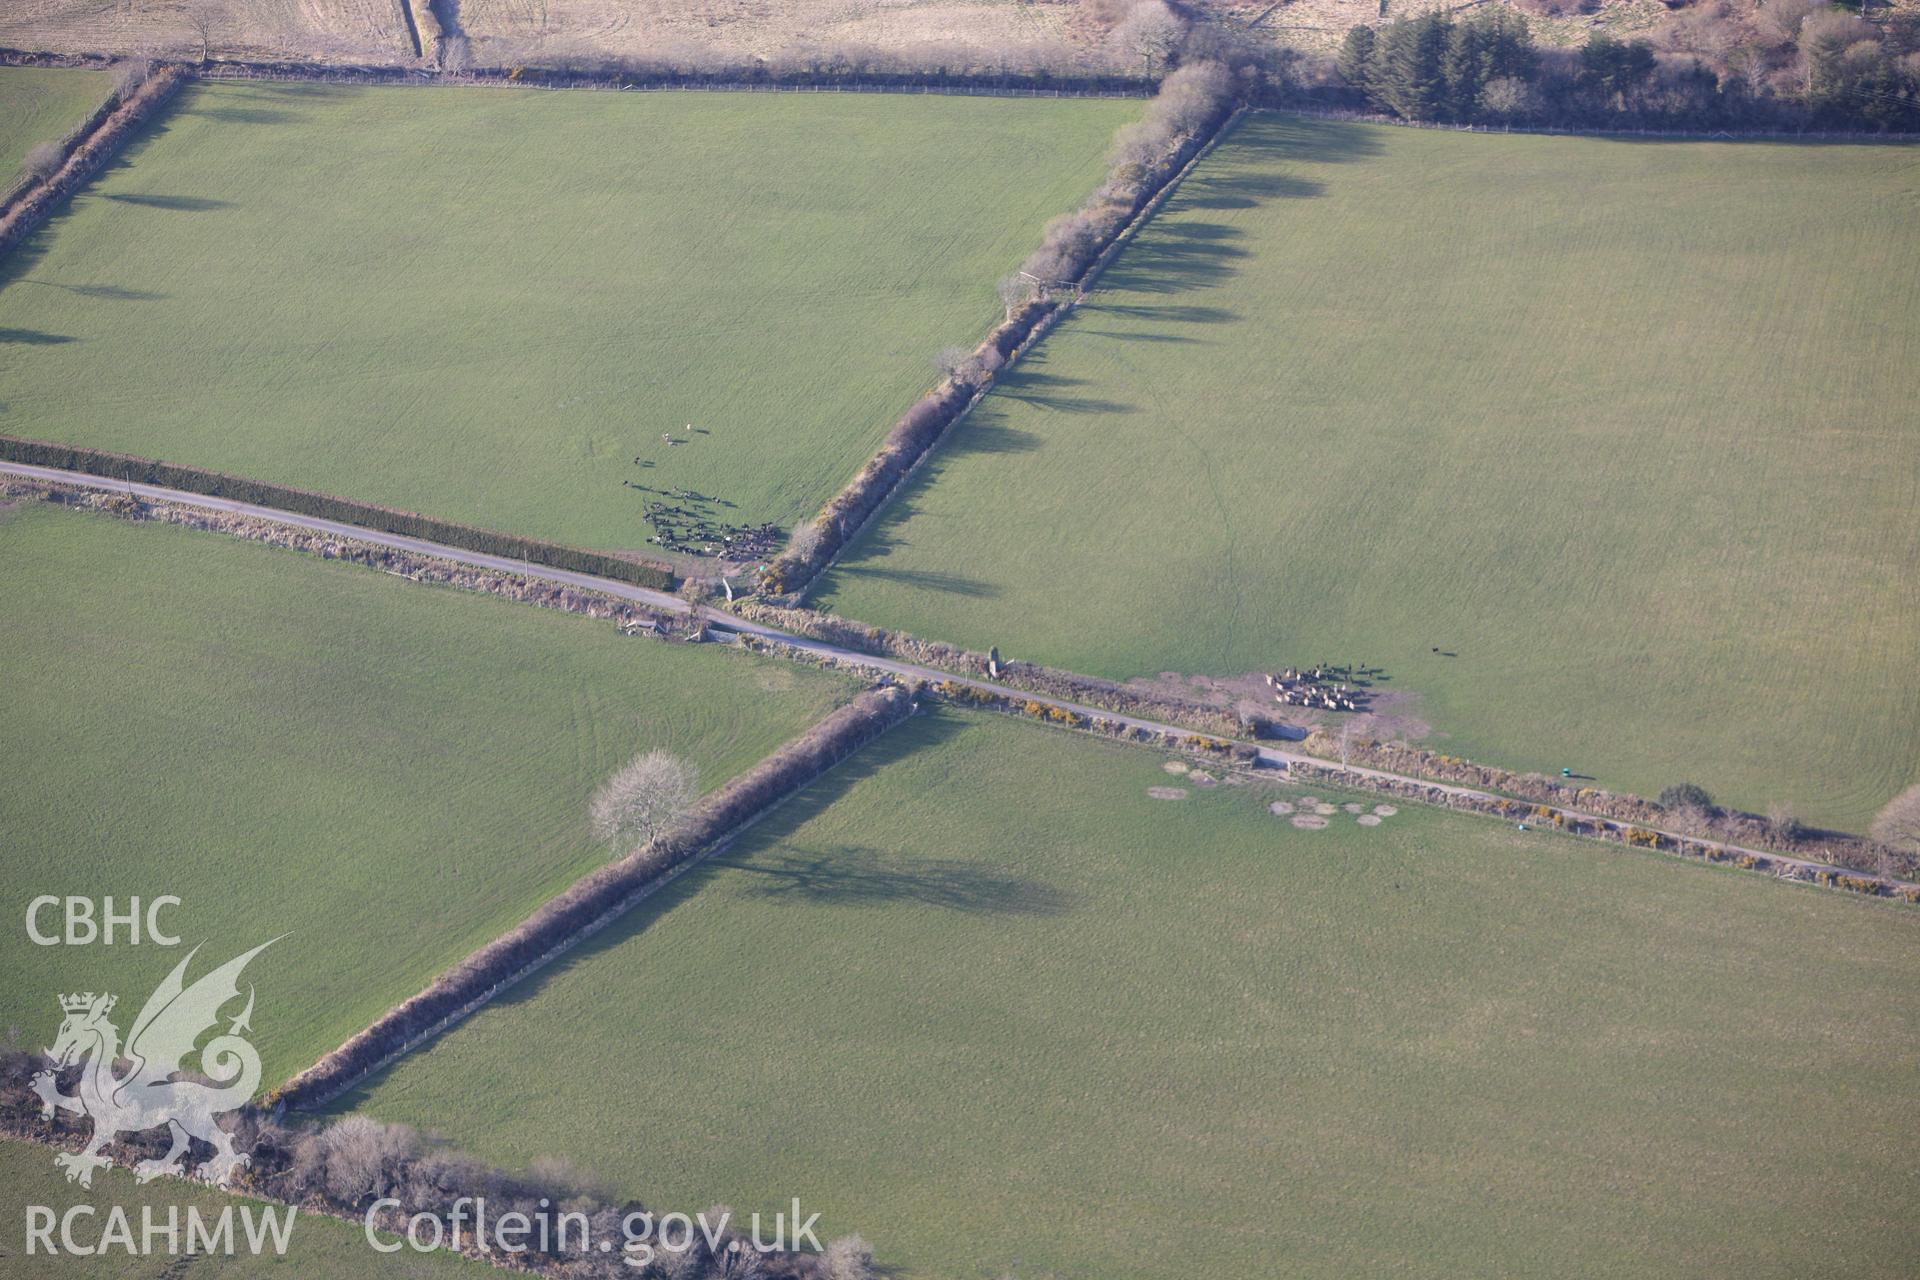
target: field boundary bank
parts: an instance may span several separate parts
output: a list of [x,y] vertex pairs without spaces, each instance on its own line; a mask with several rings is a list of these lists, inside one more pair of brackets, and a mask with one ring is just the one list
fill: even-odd
[[462,548],[661,589],[670,589],[676,580],[670,565],[580,549],[310,490],[94,448],[0,434],[0,460],[185,491],[299,513]]
[[[394,1236],[405,1235],[412,1212],[429,1214],[450,1228],[448,1200],[464,1190],[512,1202],[569,1198],[575,1188],[541,1184],[534,1175],[521,1175],[462,1154],[455,1164],[463,1186],[439,1186],[437,1201],[424,1203],[399,1186],[412,1202],[374,1212],[310,1187],[305,1195],[288,1192],[284,1182],[297,1163],[297,1142],[307,1132],[276,1121],[253,1102],[235,1112],[239,1122],[228,1131],[249,1147],[250,1163],[239,1170],[232,1186],[218,1189],[222,1196],[255,1198],[360,1228],[368,1222]],[[32,1074],[52,1065],[45,1055],[30,1050],[0,1049],[0,1136],[59,1153],[82,1148],[92,1122],[56,1110],[51,1119],[40,1115],[41,1101],[28,1084]],[[516,1254],[478,1248],[470,1230],[459,1244],[452,1229],[444,1229],[432,1253],[444,1252],[515,1274],[581,1277],[579,1264],[595,1256],[575,1250],[528,1249]],[[134,1173],[142,1160],[159,1158],[168,1148],[164,1128],[122,1132],[100,1152],[114,1167]],[[755,1273],[759,1280],[823,1280],[818,1255],[779,1248],[759,1255],[764,1270]],[[404,1161],[398,1175],[418,1160],[440,1162],[443,1151],[420,1145]],[[639,1275],[647,1273],[620,1263],[620,1274]],[[595,1196],[600,1211],[618,1211],[620,1207],[606,1204]],[[405,1126],[386,1126],[390,1133]],[[444,1164],[433,1172],[444,1175]]]
[[[1402,775],[1200,734],[1050,697],[1030,696],[964,679],[924,680],[918,690],[922,696],[963,708],[995,712],[1065,730],[1181,754],[1254,778],[1266,767],[1296,780],[1310,779],[1350,789],[1390,796],[1425,805],[1512,821],[1518,819],[1543,823],[1561,834],[1771,875],[1776,878],[1912,904],[1920,904],[1920,883],[1862,873],[1845,866],[1733,844],[1446,783]],[[836,660],[764,635],[742,634],[742,647],[804,662],[884,677],[894,670],[857,655]]]
[[265,1101],[275,1109],[307,1110],[325,1104],[378,1070],[449,1030],[502,992],[552,963],[580,942],[604,930],[679,875],[726,846],[767,813],[914,713],[913,692],[895,683],[868,688],[699,802],[675,834],[657,839],[613,863],[596,868],[547,901],[515,927],[481,946],[281,1087],[270,1092]]
[[[218,60],[199,65],[174,64],[199,79],[387,85],[493,87],[620,92],[831,92],[1037,98],[1150,98],[1158,81],[1144,78],[1009,73],[992,77],[870,73],[796,72],[764,77],[676,73],[590,74],[551,68],[525,68],[520,75],[496,69],[449,72],[426,64],[425,53],[420,64],[378,65]],[[1499,125],[1413,120],[1351,108],[1325,107],[1269,89],[1249,107],[1323,119],[1465,133],[1614,138],[1660,138],[1701,141],[1830,141],[1899,144],[1920,142],[1920,132],[1727,128],[1700,130],[1509,123]],[[0,65],[102,70],[126,62],[122,57],[0,48]]]
[[[1034,350],[1095,286],[1101,274],[1157,213],[1201,160],[1234,128],[1249,108],[1237,107],[1108,242],[1074,284],[1075,296],[1042,312],[1016,344],[1004,354],[1004,365],[992,372],[902,472],[880,493],[857,525],[840,537],[793,595],[795,607],[806,607],[806,598],[821,577],[887,510],[938,452],[940,448],[997,385],[1003,375]],[[994,344],[998,328],[981,345]]]
[[[1319,725],[1304,729],[1264,715],[976,651],[805,608],[782,608],[751,599],[733,605],[734,615],[766,626],[775,634],[800,635],[862,655],[895,659],[992,689],[1127,716],[1142,716],[1219,745],[1288,737],[1302,744],[1294,758],[1350,767],[1353,760],[1382,777],[1467,790],[1648,829],[1660,829],[1675,838],[1724,842],[1729,848],[1806,860],[1808,864],[1860,871],[1889,880],[1920,879],[1920,860],[1853,834],[1808,828],[1784,838],[1770,819],[1734,809],[1718,809],[1706,834],[1666,830],[1674,816],[1660,805],[1635,794],[1567,784],[1536,773],[1520,773],[1407,744],[1364,739],[1342,741]],[[1890,869],[1866,872],[1877,864]]]
[[0,216],[0,254],[1,258],[40,228],[48,218],[113,160],[142,125],[166,111],[183,86],[187,76],[169,67],[157,70],[123,101],[108,100],[112,105],[91,131],[76,141],[53,174],[18,193]]
[[[1071,279],[1072,298],[1054,301],[1042,293],[992,329],[973,350],[974,374],[964,380],[951,374],[913,404],[889,431],[881,446],[808,524],[818,534],[816,544],[803,554],[790,544],[770,565],[763,581],[768,595],[799,606],[818,579],[860,535],[934,453],[949,434],[998,383],[1001,377],[1048,334],[1061,316],[1073,309],[1119,250],[1157,212],[1204,155],[1245,114],[1245,105],[1234,105],[1200,134],[1183,138],[1165,162],[1166,171],[1155,185],[1141,192],[1123,220],[1093,248],[1086,263]],[[989,354],[996,358],[993,364],[980,363]]]
[[[1866,842],[1838,833],[1818,833],[1791,854],[1739,842],[1764,833],[1765,818],[1729,814],[1757,825],[1755,833],[1724,840],[1665,827],[1663,809],[1639,797],[1555,783],[1402,745],[1346,743],[1346,753],[1404,763],[1437,762],[1455,778],[1336,761],[1340,743],[1321,756],[1328,739],[1307,735],[1308,750],[1294,751],[1236,739],[1248,726],[1212,731],[1148,717],[1190,712],[1220,724],[1225,708],[1180,702],[1119,685],[1016,661],[998,663],[998,673],[987,679],[989,659],[941,642],[928,642],[808,610],[783,610],[744,601],[735,613],[713,612],[710,628],[735,635],[743,646],[795,661],[847,670],[866,678],[906,681],[939,692],[941,685],[955,686],[941,695],[964,705],[988,705],[974,698],[1002,699],[1030,718],[1239,764],[1308,771],[1331,770],[1345,784],[1441,805],[1426,794],[1480,797],[1497,805],[1537,805],[1588,823],[1649,831],[1663,837],[1862,880],[1871,895],[1904,896],[1920,882],[1865,869],[1844,859],[1872,853]],[[420,582],[464,588],[549,608],[613,620],[624,632],[689,612],[689,602],[666,592],[411,539],[384,541],[374,532],[191,494],[117,487],[94,477],[0,463],[0,475],[20,478],[11,486],[0,480],[0,491],[136,520],[156,519],[364,565]],[[795,617],[805,626],[789,631],[766,619]],[[1131,703],[1131,710],[1075,699],[1104,698]],[[1044,686],[1045,681],[1067,686],[1068,695]],[[145,508],[180,508],[152,516]],[[394,558],[395,551],[430,563]]]
[[[54,144],[59,149],[63,164],[91,134],[95,132],[122,102],[122,97],[116,88],[110,86],[106,94],[80,122],[67,130]],[[0,219],[10,212],[14,205],[41,183],[41,179],[30,172],[24,170],[0,196]]]
[[[906,73],[807,71],[764,75],[655,72],[589,74],[553,69],[525,68],[518,74],[496,69],[449,72],[425,65],[378,65],[222,60],[178,68],[202,80],[512,88],[618,92],[658,92],[662,91],[807,93],[812,92],[893,93],[980,97],[1059,98],[1149,98],[1155,92],[1157,81],[1133,77],[1018,74],[988,77]],[[33,66],[99,70],[123,60],[104,55],[57,54],[0,47],[0,65]]]

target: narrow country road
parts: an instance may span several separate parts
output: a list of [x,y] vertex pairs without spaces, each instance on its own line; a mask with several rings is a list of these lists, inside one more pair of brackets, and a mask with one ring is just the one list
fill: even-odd
[[[141,483],[115,480],[35,465],[0,461],[0,473],[111,492],[125,493],[141,499],[235,514],[468,565],[568,585],[640,603],[665,612],[686,613],[689,604],[675,595],[585,573],[554,568],[272,508]],[[1011,695],[1156,733],[1186,734],[1190,730],[1064,699],[845,648],[715,611],[713,628],[779,641],[796,649],[916,681],[950,681],[1000,695]],[[1345,774],[1364,785],[1368,781],[1413,785],[1439,793],[1476,800],[1499,799],[1493,793],[1338,762],[1259,744],[1247,744],[1255,748],[1262,764],[1282,771],[1298,764]],[[1687,840],[1734,855],[1745,853],[1813,871],[1858,874],[1850,868],[1659,830],[1661,835]],[[1612,821],[1577,810],[1559,807],[1557,811],[1588,822]]]

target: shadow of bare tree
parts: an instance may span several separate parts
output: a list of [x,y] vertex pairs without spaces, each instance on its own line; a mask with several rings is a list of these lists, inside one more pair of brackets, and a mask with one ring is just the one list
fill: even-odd
[[1057,887],[962,860],[905,857],[869,847],[845,846],[816,851],[795,851],[743,861],[716,859],[714,865],[760,877],[763,882],[739,890],[755,897],[802,901],[811,904],[861,907],[907,902],[970,913],[1057,915],[1071,908],[1073,896]]
[[864,564],[849,567],[847,571],[848,577],[862,577],[883,579],[922,589],[947,593],[972,598],[991,598],[1000,594],[1001,588],[988,582],[942,571],[894,569]]
[[155,301],[165,299],[168,295],[157,292],[112,285],[71,285],[48,280],[21,278],[16,283],[56,289],[77,296],[95,300],[124,301]]
[[235,207],[232,202],[215,198],[183,195],[168,195],[133,193],[109,193],[104,198],[118,202],[142,207],[181,212],[204,212]]

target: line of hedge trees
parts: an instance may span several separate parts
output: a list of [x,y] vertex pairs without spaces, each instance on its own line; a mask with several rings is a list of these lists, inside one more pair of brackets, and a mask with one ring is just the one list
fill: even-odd
[[164,69],[147,77],[129,91],[127,96],[104,115],[97,128],[74,140],[57,167],[19,194],[0,216],[0,254],[5,254],[39,227],[46,217],[106,163],[143,123],[160,112],[178,91],[184,80],[178,70]]
[[[820,1253],[754,1248],[749,1219],[720,1205],[703,1210],[712,1239],[698,1227],[664,1246],[658,1223],[667,1211],[620,1195],[562,1156],[537,1156],[525,1171],[497,1168],[404,1126],[351,1114],[323,1124],[287,1124],[249,1103],[223,1125],[250,1159],[230,1190],[258,1197],[401,1235],[416,1214],[436,1219],[438,1230],[420,1229],[418,1237],[518,1273],[583,1280],[876,1280],[869,1247],[857,1236],[828,1241]],[[90,1136],[91,1120],[59,1110],[47,1118],[30,1080],[55,1065],[42,1052],[0,1047],[0,1135],[70,1151]],[[162,1127],[118,1135],[102,1154],[124,1169],[165,1155],[169,1131]],[[643,1254],[593,1248],[599,1240],[621,1245],[648,1226],[631,1216],[651,1212],[653,1259],[642,1267]],[[490,1252],[482,1252],[475,1239],[474,1200],[485,1200]],[[528,1229],[503,1236],[498,1228],[516,1213]],[[72,1090],[79,1067],[59,1072],[62,1090]],[[698,1205],[675,1205],[672,1209],[692,1215]],[[521,1253],[502,1253],[505,1243],[522,1246]],[[394,1207],[375,1207],[382,1199],[398,1202]]]
[[799,592],[824,568],[954,422],[991,385],[994,375],[1022,346],[1041,335],[1062,304],[1049,295],[1049,288],[1073,288],[1133,219],[1231,115],[1238,87],[1234,75],[1221,64],[1206,62],[1184,66],[1166,78],[1139,121],[1116,132],[1108,176],[1080,209],[1057,217],[1045,228],[1041,246],[1026,258],[1021,273],[1000,284],[1007,315],[971,353],[940,361],[948,374],[897,421],[876,453],[813,520],[802,526],[764,574],[761,588],[772,597]]
[[671,590],[675,581],[671,567],[535,540],[317,492],[228,475],[218,472],[78,446],[0,435],[0,459],[203,494],[346,523],[390,533],[663,590]]
[[1315,728],[1300,746],[1306,753],[1384,771],[1506,793],[1537,803],[1595,814],[1625,824],[1666,827],[1731,844],[1768,847],[1819,862],[1862,869],[1876,868],[1882,876],[1920,877],[1920,857],[1851,834],[1810,828],[1783,813],[1770,818],[1714,805],[1705,792],[1690,784],[1666,789],[1659,800],[1587,786],[1574,787],[1537,774],[1523,774],[1398,742],[1343,741],[1325,728]]
[[675,831],[580,879],[508,932],[482,946],[273,1093],[268,1101],[296,1109],[320,1106],[402,1051],[465,1016],[500,990],[622,914],[652,890],[663,875],[737,831],[912,713],[915,699],[907,688],[886,684],[864,692],[701,801]]

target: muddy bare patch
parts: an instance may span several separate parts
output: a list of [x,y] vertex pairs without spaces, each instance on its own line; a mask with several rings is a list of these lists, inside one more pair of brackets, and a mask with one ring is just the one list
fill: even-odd
[[1277,816],[1286,816],[1295,813],[1295,806],[1291,803],[1284,801],[1275,801],[1268,806],[1269,812]]
[[1326,818],[1314,815],[1300,814],[1292,817],[1291,822],[1294,827],[1305,830],[1319,830],[1327,828],[1329,824]]
[[1186,788],[1169,786],[1154,786],[1147,789],[1149,797],[1159,800],[1180,800],[1186,798],[1189,793]]
[[1260,671],[1230,676],[1214,676],[1167,672],[1128,681],[1125,687],[1154,696],[1180,698],[1240,714],[1255,715],[1282,726],[1281,736],[1291,738],[1319,729],[1334,732],[1346,730],[1363,739],[1416,743],[1430,736],[1433,730],[1421,713],[1421,695],[1414,690],[1393,688],[1389,672],[1369,678],[1365,684],[1367,706],[1356,714],[1277,703],[1267,680],[1269,672]]
[[1375,814],[1368,813],[1359,815],[1356,819],[1357,823],[1363,826],[1376,827],[1382,824],[1383,819]]

